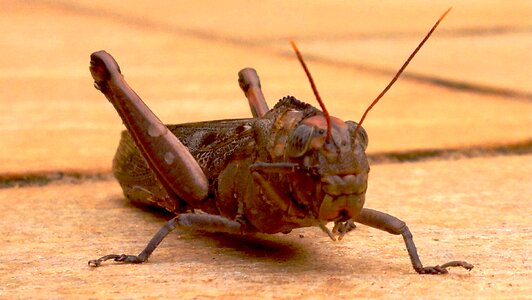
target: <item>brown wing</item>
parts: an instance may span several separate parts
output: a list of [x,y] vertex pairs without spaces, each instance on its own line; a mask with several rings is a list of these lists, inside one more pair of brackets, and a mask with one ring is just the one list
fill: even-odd
[[[320,113],[317,109],[288,95],[280,100],[275,107],[261,118],[233,119],[171,125],[166,125],[189,150],[198,162],[209,181],[209,194],[213,196],[215,182],[219,174],[232,159],[240,155],[245,156],[258,156],[257,150],[261,147],[256,145],[254,128],[254,124],[258,121],[268,119],[273,122],[279,114],[287,110],[301,110],[306,116]],[[125,196],[132,201],[153,205],[154,201],[158,206],[162,206],[171,211],[178,211],[178,207],[184,207],[186,202],[182,199],[170,199],[166,191],[159,182],[134,144],[128,132],[124,130],[113,163],[113,172],[122,187]]]
[[[243,152],[248,155],[254,144],[253,125],[254,119],[234,119],[230,120],[224,120],[183,124],[167,126],[183,143],[197,160],[209,180],[210,195],[212,193],[213,185],[218,175],[224,168],[233,156]],[[180,199],[170,199],[167,192],[160,183],[135,145],[131,137],[127,131],[123,131],[119,145],[113,161],[113,173],[119,182],[126,197],[132,201],[143,204],[161,206],[172,211],[177,211],[187,203]]]

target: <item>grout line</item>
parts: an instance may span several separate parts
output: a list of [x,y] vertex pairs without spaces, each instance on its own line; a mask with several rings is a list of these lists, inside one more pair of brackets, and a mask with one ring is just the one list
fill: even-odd
[[[400,152],[388,152],[371,154],[367,155],[371,165],[387,164],[392,163],[417,162],[439,159],[455,160],[459,159],[479,157],[489,157],[509,155],[527,155],[532,154],[532,140],[528,140],[523,142],[489,147],[484,146],[480,146],[468,148],[452,149],[419,150]],[[71,172],[53,171],[48,172],[21,174],[0,174],[0,189],[18,187],[45,186],[49,184],[61,182],[72,184],[80,184],[87,181],[101,181],[114,180],[111,172]]]
[[396,152],[390,152],[376,153],[368,155],[370,162],[374,164],[413,162],[418,162],[436,159],[443,159],[452,160],[468,158],[483,157],[489,157],[509,155],[523,155],[532,154],[532,139],[521,142],[494,146],[478,146],[466,148],[444,149],[410,150],[412,151]]
[[[90,7],[72,3],[59,1],[33,0],[30,2],[43,4],[51,8],[74,14],[110,19],[114,21],[138,27],[145,30],[157,30],[174,34],[187,36],[210,42],[217,42],[232,45],[256,48],[267,53],[286,58],[293,59],[293,53],[285,50],[280,50],[261,41],[225,35],[221,35],[204,30],[183,28],[162,22],[132,15],[123,14],[103,9]],[[454,90],[464,91],[479,94],[501,96],[508,99],[532,101],[532,93],[508,88],[483,85],[425,74],[408,72],[403,73],[402,79],[425,83]],[[383,68],[362,63],[338,61],[315,55],[306,54],[305,60],[312,61],[335,67],[342,68],[354,69],[374,74],[391,76],[395,75],[397,69]],[[507,32],[513,32],[511,28],[501,27],[487,28],[486,32],[481,29],[471,28],[465,28],[462,34],[469,35],[501,34]],[[461,36],[454,30],[445,30],[443,35]],[[516,28],[517,32],[530,32],[531,28]]]
[[96,181],[104,181],[113,179],[113,176],[111,172],[75,172],[53,171],[46,172],[40,172],[21,174],[0,174],[0,189],[6,188],[36,186],[45,186],[52,183],[63,182],[73,184],[79,184],[89,180]]
[[[365,41],[372,40],[395,40],[419,38],[420,33],[417,31],[409,31],[411,32],[402,31],[392,32],[387,31],[383,32],[378,32],[364,33],[358,32],[354,33],[328,34],[325,38],[321,35],[308,35],[304,36],[298,35],[296,39],[300,42],[309,42],[309,43],[322,41],[335,42],[361,40]],[[452,38],[477,37],[513,34],[528,34],[532,33],[532,27],[526,26],[496,26],[492,27],[466,27],[450,29],[438,29],[438,36]],[[285,42],[295,38],[295,37],[291,35],[282,37],[283,36],[255,39],[249,39],[257,43],[264,44]]]
[[[499,96],[518,101],[532,102],[532,93],[513,89],[492,86],[463,81],[455,80],[406,70],[401,76],[401,80],[409,80],[457,91],[462,91],[486,95]],[[305,60],[336,67],[362,71],[378,75],[389,76],[393,76],[397,73],[396,69],[373,66],[361,63],[353,62],[344,62],[317,55],[309,54],[305,54]],[[293,58],[293,53],[286,50],[278,50],[272,49],[277,55],[285,57]]]

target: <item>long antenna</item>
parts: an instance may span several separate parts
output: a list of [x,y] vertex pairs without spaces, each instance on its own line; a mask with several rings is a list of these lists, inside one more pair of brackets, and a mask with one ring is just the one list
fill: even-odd
[[360,120],[355,130],[354,135],[356,137],[359,129],[361,126],[368,113],[375,105],[384,95],[391,87],[396,81],[413,58],[421,48],[435,30],[438,25],[449,12],[452,8],[451,6],[438,20],[424,38],[408,58],[390,82],[365,111]]
[[292,42],[291,40],[292,49],[293,48],[309,80],[311,87],[318,102],[321,108],[327,123],[327,132],[325,141],[328,143],[330,139],[331,133],[331,123],[329,114],[318,92],[313,79],[304,61],[302,56],[293,40]]

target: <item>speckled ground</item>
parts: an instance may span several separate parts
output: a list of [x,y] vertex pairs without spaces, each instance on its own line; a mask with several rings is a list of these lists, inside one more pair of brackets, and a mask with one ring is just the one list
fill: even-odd
[[[137,253],[167,218],[126,204],[117,183],[108,175],[122,125],[111,105],[93,87],[88,68],[90,52],[105,49],[116,57],[127,80],[165,122],[171,123],[251,116],[246,101],[238,87],[236,72],[243,67],[256,67],[270,106],[288,93],[310,103],[316,103],[304,74],[290,50],[288,40],[295,39],[304,55],[331,114],[356,121],[447,6],[443,3],[387,1],[360,3],[308,1],[304,5],[293,2],[204,1],[196,3],[129,1],[127,7],[118,1],[4,1],[0,2],[0,188],[0,262],[0,298],[279,298],[371,297],[376,298],[532,298],[532,229],[530,222],[532,183],[532,155],[530,148],[532,121],[532,38],[532,6],[529,1],[457,3],[404,75],[364,122],[370,138],[369,155],[401,153],[416,159],[429,153],[422,161],[393,163],[380,161],[372,166],[366,206],[385,211],[406,221],[412,231],[423,262],[428,265],[456,259],[467,260],[476,266],[471,272],[455,268],[443,276],[419,276],[412,270],[402,239],[361,225],[340,242],[332,242],[317,228],[300,229],[286,235],[241,237],[226,235],[177,232],[168,236],[147,264],[123,266],[109,265],[96,269],[87,268],[87,260],[112,252]],[[439,155],[447,149],[457,149],[454,155]]]

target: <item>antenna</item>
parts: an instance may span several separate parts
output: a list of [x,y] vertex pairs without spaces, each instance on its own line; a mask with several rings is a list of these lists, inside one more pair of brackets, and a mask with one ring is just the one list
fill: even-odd
[[402,66],[393,78],[389,83],[384,89],[370,105],[366,110],[362,116],[354,132],[354,136],[356,137],[359,129],[361,126],[368,113],[375,105],[384,95],[391,87],[396,81],[410,62],[417,53],[428,39],[435,30],[439,24],[452,8],[451,6],[438,20],[420,43],[415,49]]
[[327,123],[327,132],[325,141],[328,143],[330,139],[331,133],[331,122],[329,114],[318,92],[313,79],[304,61],[302,56],[293,40],[292,42],[291,40],[292,49],[293,48],[309,80],[311,87],[318,102],[322,110]]

